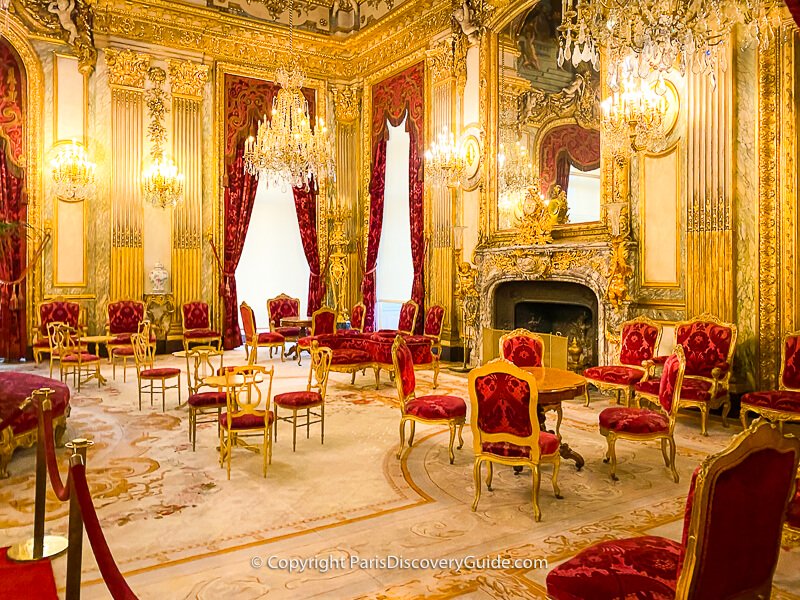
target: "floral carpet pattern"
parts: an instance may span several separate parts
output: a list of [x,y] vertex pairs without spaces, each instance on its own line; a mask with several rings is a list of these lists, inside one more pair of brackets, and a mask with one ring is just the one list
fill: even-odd
[[[87,462],[90,486],[110,548],[132,588],[142,600],[294,598],[545,598],[546,567],[518,562],[511,566],[485,563],[491,559],[542,559],[551,568],[596,541],[646,534],[680,538],[684,503],[692,471],[707,454],[722,449],[739,427],[733,422],[728,430],[712,419],[707,439],[700,435],[698,415],[682,412],[676,430],[680,484],[673,483],[657,445],[617,444],[619,482],[612,482],[604,463],[605,441],[598,433],[597,419],[607,400],[599,398],[587,409],[579,398],[564,404],[563,438],[587,460],[581,472],[563,460],[559,480],[564,499],[556,499],[549,484],[549,467],[544,468],[540,499],[543,521],[535,523],[530,500],[531,473],[496,467],[492,493],[484,488],[477,511],[473,514],[472,437],[467,426],[453,466],[447,458],[447,428],[418,426],[413,448],[397,461],[399,413],[395,386],[384,373],[377,392],[371,371],[350,386],[350,375],[331,373],[326,406],[325,444],[320,446],[319,425],[312,425],[307,440],[304,429],[298,429],[297,452],[291,450],[291,425],[281,422],[266,480],[261,477],[261,458],[245,449],[234,449],[230,482],[218,462],[216,426],[199,425],[196,452],[188,441],[188,414],[172,391],[163,414],[159,397],[151,409],[147,398],[139,412],[135,381],[110,380],[110,368],[103,367],[110,383],[99,390],[93,381],[74,394],[66,439],[83,436],[94,440]],[[0,545],[5,546],[30,535],[33,510],[33,450],[16,453],[10,465],[11,476],[0,484]],[[800,598],[800,548],[782,551],[772,598]],[[276,368],[273,394],[304,389],[308,365],[262,359]],[[429,372],[418,373],[418,393],[452,394],[468,400],[465,377],[443,371],[434,393]],[[87,542],[84,546],[83,598],[109,598]],[[49,495],[47,531],[66,534],[68,507]],[[63,588],[66,559],[54,560],[56,582]],[[382,568],[381,561],[401,559],[419,568]],[[185,366],[179,359],[159,357],[159,366]],[[13,367],[46,375],[47,368],[26,365]],[[232,352],[225,364],[237,364],[242,352]],[[67,449],[60,449],[62,472],[66,472]],[[423,564],[427,559],[454,559],[451,563]]]

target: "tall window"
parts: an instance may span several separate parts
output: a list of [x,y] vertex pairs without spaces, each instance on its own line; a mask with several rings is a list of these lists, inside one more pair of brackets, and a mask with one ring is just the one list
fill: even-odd
[[388,126],[389,136],[387,145],[383,224],[376,269],[376,293],[377,297],[376,318],[376,328],[394,329],[398,326],[399,312],[402,303],[410,299],[413,281],[413,268],[410,233],[409,190],[409,170],[410,136],[405,130],[405,121],[397,127]]
[[282,293],[301,299],[301,315],[305,315],[308,296],[309,267],[303,250],[292,189],[281,190],[278,186],[266,186],[266,178],[261,178],[258,186],[252,215],[241,258],[236,273],[238,302],[246,301],[253,309],[259,329],[267,329],[269,325],[266,300]]
[[574,223],[592,222],[600,220],[600,169],[583,172],[576,168],[570,168],[568,191],[569,222]]

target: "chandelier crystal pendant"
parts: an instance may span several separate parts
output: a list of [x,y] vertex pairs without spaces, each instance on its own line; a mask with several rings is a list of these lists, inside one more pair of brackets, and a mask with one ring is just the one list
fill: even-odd
[[634,3],[627,0],[563,0],[558,64],[570,63],[576,67],[582,62],[589,62],[598,71],[601,49],[607,49],[608,83],[613,90],[619,89],[622,74],[619,67],[631,55],[635,57],[637,74],[644,79],[654,73],[659,79],[676,66],[683,76],[690,70],[708,75],[714,80],[717,67],[726,68],[724,49],[734,26],[739,22],[745,26],[745,44],[756,42],[763,47],[769,45],[780,22],[781,3],[777,0],[640,0]]
[[646,80],[631,74],[622,81],[620,90],[614,92],[601,103],[602,115],[602,126],[613,151],[624,151],[628,149],[658,152],[666,148],[668,132],[665,126],[665,122],[668,106],[665,94],[659,94],[657,88],[658,84],[651,84]]
[[290,0],[289,7],[289,62],[276,71],[276,80],[281,87],[273,101],[271,119],[266,114],[259,124],[256,137],[246,140],[244,158],[246,171],[252,175],[264,175],[269,183],[308,189],[312,180],[317,189],[320,181],[335,178],[335,168],[330,138],[323,119],[317,118],[312,130],[308,103],[302,92],[305,75],[295,58],[293,47],[293,27],[294,1]]
[[498,183],[500,195],[512,195],[524,192],[534,183],[534,179],[531,160],[526,148],[519,140],[514,140],[511,135],[505,137],[505,141],[500,143],[498,153]]
[[83,147],[78,145],[74,139],[70,145],[60,151],[56,157],[51,162],[51,173],[53,181],[55,195],[61,199],[78,202],[91,198],[96,193],[95,177],[96,165],[88,159],[88,155]]
[[456,143],[454,135],[445,127],[438,136],[437,141],[432,142],[430,147],[425,153],[425,179],[436,187],[445,186],[455,188],[462,184],[466,175],[467,162],[464,149]]

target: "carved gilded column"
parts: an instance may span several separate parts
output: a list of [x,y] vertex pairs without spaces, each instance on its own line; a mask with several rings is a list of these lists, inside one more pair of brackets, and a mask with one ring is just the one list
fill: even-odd
[[[173,126],[173,152],[174,160],[185,177],[183,201],[173,208],[172,263],[172,290],[177,308],[184,303],[202,298],[202,159],[202,130],[201,107],[203,92],[208,79],[208,66],[187,61],[170,60],[168,64],[172,98]],[[173,324],[178,326],[181,320],[175,319]]]
[[349,242],[347,248],[347,284],[344,295],[346,307],[348,310],[356,303],[361,301],[361,282],[363,275],[359,250],[360,223],[358,216],[359,176],[360,155],[359,148],[359,121],[362,89],[358,86],[337,86],[332,91],[335,123],[336,161],[337,176],[336,183],[336,195],[343,209],[349,212],[346,219],[345,233]]
[[109,48],[104,51],[111,91],[112,162],[111,205],[111,256],[109,292],[111,301],[123,299],[141,299],[144,290],[143,245],[143,216],[141,186],[141,171],[143,163],[143,113],[145,80],[150,61],[150,55]]
[[[458,303],[454,302],[455,294],[455,270],[453,248],[453,214],[458,190],[449,188],[426,185],[425,211],[426,259],[426,306],[439,305],[446,307],[446,319],[443,326],[442,337],[446,340],[453,340],[453,316],[457,317],[460,311]],[[427,121],[427,142],[434,140],[443,129],[454,133],[458,139],[461,127],[457,102],[456,36],[447,36],[434,45],[426,56],[427,89],[425,93]]]

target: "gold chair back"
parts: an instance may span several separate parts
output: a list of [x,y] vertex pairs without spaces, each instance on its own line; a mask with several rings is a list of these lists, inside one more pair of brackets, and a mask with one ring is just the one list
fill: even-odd
[[131,343],[133,350],[136,367],[138,376],[144,370],[153,368],[154,363],[155,347],[149,343],[150,337],[150,325],[148,321],[143,321],[140,325],[140,332],[131,335]]
[[[260,365],[234,366],[225,372],[227,401],[227,428],[230,429],[233,419],[247,415],[263,415],[266,427],[268,424],[268,412],[270,404],[272,383],[274,374],[274,367],[267,367]],[[265,397],[258,385],[268,378],[268,390]],[[263,399],[265,408],[259,409]]]
[[311,353],[311,365],[307,387],[307,391],[317,390],[323,400],[325,399],[332,355],[332,350],[327,347],[323,347],[319,346],[319,342],[315,340],[312,344]]
[[203,379],[223,372],[224,364],[224,352],[215,346],[204,345],[202,346],[195,346],[186,352],[187,374],[188,385],[190,396],[196,394],[203,385]]

